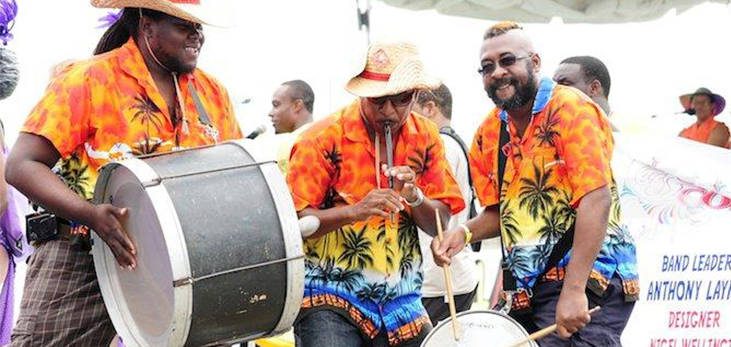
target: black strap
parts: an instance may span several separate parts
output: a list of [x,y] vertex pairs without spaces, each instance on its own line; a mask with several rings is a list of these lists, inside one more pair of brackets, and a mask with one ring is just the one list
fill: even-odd
[[211,125],[210,119],[195,88],[192,82],[188,84],[190,92],[193,98],[199,118],[199,121],[203,124],[207,125]]
[[[477,216],[476,201],[476,194],[473,183],[470,170],[468,149],[465,143],[457,133],[454,129],[449,126],[444,126],[439,130],[440,134],[448,136],[457,142],[463,153],[466,159],[467,165],[468,182],[471,195],[471,198],[469,202],[469,210],[468,219],[471,219]],[[471,248],[476,252],[480,252],[482,243],[479,241],[477,242],[471,243]]]
[[[536,278],[542,277],[546,272],[557,265],[571,249],[573,243],[575,226],[575,220],[570,227],[554,246],[543,271]],[[506,165],[507,157],[503,150],[509,139],[509,135],[507,129],[507,122],[501,119],[500,130],[500,140],[498,150],[498,188],[497,195],[501,195],[505,169]],[[501,232],[501,250],[503,255],[501,264],[503,276],[503,290],[508,291],[513,291],[517,289],[517,281],[508,267],[507,258],[505,251],[504,243]],[[499,222],[502,224],[501,217]]]
[[472,179],[471,172],[469,164],[469,158],[468,149],[465,143],[461,138],[455,131],[454,129],[449,126],[446,126],[440,129],[440,134],[446,135],[450,137],[456,141],[462,150],[465,157],[467,161],[467,165],[468,181],[471,193],[470,210],[468,218],[471,219],[477,216],[477,212],[475,207],[476,195]]

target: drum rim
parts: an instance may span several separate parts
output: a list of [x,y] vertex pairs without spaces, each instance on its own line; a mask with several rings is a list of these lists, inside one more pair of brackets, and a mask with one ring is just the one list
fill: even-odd
[[[283,238],[285,249],[285,255],[288,259],[299,257],[298,261],[287,261],[287,291],[283,311],[278,323],[270,334],[275,335],[285,332],[291,328],[300,310],[304,293],[304,264],[303,243],[299,229],[297,215],[289,189],[276,161],[270,161],[259,166],[276,207],[282,230],[295,230],[291,233],[283,232]],[[261,148],[246,140],[227,141],[245,150],[255,162],[264,162],[269,160],[266,152]]]
[[[507,319],[516,326],[524,333],[525,337],[530,336],[522,325],[521,325],[514,319],[508,315],[494,310],[484,309],[486,310],[470,310],[461,312],[456,314],[457,318],[468,315],[477,314],[481,314],[485,313],[498,316]],[[451,318],[447,318],[442,321],[435,326],[424,339],[419,347],[428,347],[426,345],[436,332],[439,329],[443,326],[451,324]],[[531,341],[530,346],[539,346],[533,341]]]
[[[182,228],[172,200],[163,183],[145,188],[159,221],[169,256],[175,255],[180,261],[171,261],[171,268],[174,280],[182,279],[191,277],[190,263]],[[94,263],[104,265],[94,267],[107,311],[118,335],[124,339],[126,345],[131,346],[138,344],[144,335],[139,333],[139,328],[134,324],[127,324],[130,320],[114,296],[114,284],[107,270],[111,260],[111,266],[118,266],[110,249],[96,234],[92,233],[95,245],[91,251]],[[169,333],[168,345],[183,345],[187,339],[192,321],[192,306],[193,294],[191,285],[173,286],[173,315]],[[107,164],[104,169],[112,171],[121,167],[125,167],[138,179],[139,183],[150,182],[160,177],[146,162],[136,158],[131,158],[116,162]],[[104,198],[110,175],[100,175],[96,186],[93,200],[95,204],[104,202]]]

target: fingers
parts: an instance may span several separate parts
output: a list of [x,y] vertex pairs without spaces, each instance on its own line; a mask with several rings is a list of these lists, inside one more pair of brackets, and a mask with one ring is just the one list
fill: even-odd
[[565,327],[561,325],[557,325],[557,332],[560,338],[565,339],[569,339],[573,333],[574,332],[569,332]]
[[433,238],[431,245],[431,249],[432,253],[435,263],[439,266],[450,265],[451,259],[445,255],[445,251],[442,249],[443,243],[438,240],[438,238]]
[[408,166],[396,166],[389,169],[384,164],[382,168],[386,177],[393,177],[402,182],[407,183],[412,183],[416,180],[416,175],[414,171]]

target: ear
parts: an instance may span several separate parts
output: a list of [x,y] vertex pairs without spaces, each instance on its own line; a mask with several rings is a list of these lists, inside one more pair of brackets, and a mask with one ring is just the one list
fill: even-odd
[[539,54],[538,53],[534,53],[531,58],[531,60],[533,64],[533,71],[536,75],[537,74],[540,72],[541,66],[541,58]]
[[600,81],[596,79],[595,79],[589,84],[588,89],[590,98],[594,98],[594,97],[599,95],[603,95],[603,88]]
[[153,20],[146,16],[142,15],[140,18],[139,29],[139,33],[145,37],[152,37],[154,32],[154,24],[155,24]]
[[292,106],[293,112],[298,112],[304,109],[304,103],[302,99],[297,99],[292,102]]

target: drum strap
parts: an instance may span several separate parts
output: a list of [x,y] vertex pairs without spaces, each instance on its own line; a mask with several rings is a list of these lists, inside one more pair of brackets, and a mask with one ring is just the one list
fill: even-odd
[[199,118],[199,121],[205,125],[212,126],[210,119],[195,88],[192,82],[188,83],[189,91],[193,98]]
[[[566,232],[559,240],[554,247],[549,257],[545,269],[536,277],[539,279],[549,270],[556,266],[559,262],[571,249],[573,242],[575,226],[575,220]],[[504,149],[509,140],[509,134],[507,128],[507,121],[501,119],[499,144],[498,151],[498,195],[501,196],[502,188],[507,156]],[[503,237],[501,232],[501,241],[502,259],[501,264],[503,279],[503,291],[510,292],[515,292],[517,289],[517,282],[508,266],[507,255],[505,250]],[[502,231],[502,221],[500,217],[501,229]]]

